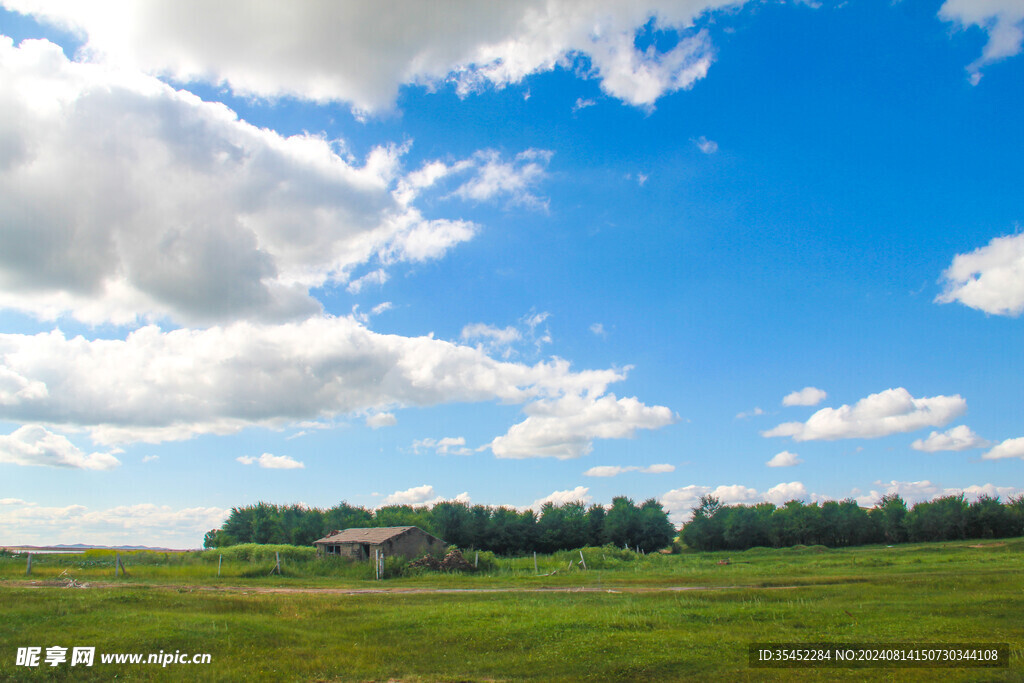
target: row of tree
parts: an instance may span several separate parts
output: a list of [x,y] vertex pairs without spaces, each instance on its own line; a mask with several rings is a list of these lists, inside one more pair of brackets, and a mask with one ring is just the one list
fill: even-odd
[[693,517],[681,530],[682,541],[689,547],[701,550],[741,550],[757,546],[784,547],[801,544],[835,547],[879,543],[894,543],[1014,537],[1024,535],[1024,495],[1001,504],[999,499],[983,495],[970,504],[961,493],[917,503],[910,509],[898,494],[885,495],[876,506],[867,511],[852,500],[805,504],[793,500],[780,507],[767,502],[751,506],[723,506],[717,498],[705,496],[693,510]]
[[326,510],[295,505],[281,506],[261,502],[251,506],[235,507],[222,527],[208,532],[203,542],[206,548],[223,547],[243,543],[284,543],[306,546],[334,530],[365,527],[416,526],[452,544],[468,549],[489,550],[502,555],[513,555],[534,552],[549,552],[611,543],[650,552],[670,545],[677,532],[660,504],[653,497],[638,506],[627,497],[615,497],[609,507],[572,502],[561,505],[547,503],[538,511],[479,505],[470,506],[460,502],[442,502],[429,507],[394,505],[371,510],[343,503]]

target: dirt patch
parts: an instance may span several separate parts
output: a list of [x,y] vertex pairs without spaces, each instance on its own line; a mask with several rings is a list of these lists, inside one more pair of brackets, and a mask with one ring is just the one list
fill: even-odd
[[967,547],[974,548],[988,548],[1001,547],[1007,544],[1004,542],[998,542],[996,543],[980,544],[970,545]]

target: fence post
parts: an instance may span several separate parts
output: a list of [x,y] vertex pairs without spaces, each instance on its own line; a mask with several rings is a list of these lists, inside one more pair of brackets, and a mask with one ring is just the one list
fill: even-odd
[[581,562],[585,571],[587,570],[587,565],[586,567],[585,559],[583,555],[582,550],[580,550],[580,552]]
[[533,553],[534,564],[535,566],[535,573],[539,573],[537,562],[537,555],[535,550]]
[[119,553],[116,553],[115,562],[115,578],[119,577],[119,573],[121,566],[120,557]]
[[279,576],[281,575],[280,558],[279,551],[275,551],[276,559],[276,564],[275,569]]
[[222,555],[223,554],[219,555],[218,568],[218,572],[217,576],[220,577],[221,575],[221,569],[223,557]]
[[476,551],[474,563],[474,567],[478,569],[479,551]]
[[27,566],[26,575],[30,575],[32,570],[32,554],[28,552],[27,561]]

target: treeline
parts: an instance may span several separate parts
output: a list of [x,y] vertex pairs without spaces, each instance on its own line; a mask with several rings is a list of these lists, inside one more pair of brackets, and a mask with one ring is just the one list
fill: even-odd
[[915,504],[910,510],[898,494],[884,495],[875,507],[867,511],[852,500],[806,504],[793,500],[780,507],[767,502],[751,506],[723,506],[715,497],[705,496],[693,510],[693,517],[681,530],[682,541],[689,547],[701,550],[742,550],[756,546],[785,547],[802,544],[835,547],[880,543],[920,542],[1013,537],[1024,535],[1024,495],[1001,504],[999,499],[984,495],[970,504],[962,494],[946,496]]
[[514,555],[535,552],[547,553],[583,547],[609,544],[649,552],[670,546],[677,532],[660,504],[653,497],[638,506],[627,497],[615,497],[609,507],[572,502],[561,505],[545,504],[537,514],[531,510],[519,511],[507,507],[471,506],[458,502],[442,502],[429,507],[394,505],[371,510],[342,503],[327,510],[294,505],[282,506],[261,502],[251,506],[234,507],[223,527],[206,532],[204,547],[211,548],[247,543],[307,545],[335,530],[359,527],[415,526],[463,549],[488,550],[501,555]]

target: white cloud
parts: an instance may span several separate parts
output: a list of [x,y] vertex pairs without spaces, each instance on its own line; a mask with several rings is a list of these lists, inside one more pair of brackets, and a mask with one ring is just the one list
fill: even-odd
[[398,423],[395,415],[387,412],[382,413],[376,413],[367,417],[365,421],[367,425],[373,429],[378,429],[384,427],[393,426]]
[[[98,64],[69,62],[58,45],[32,39],[16,47],[4,36],[0,41],[0,200],[6,223],[0,234],[0,305],[50,319],[66,312],[85,322],[129,324],[166,317],[185,324],[207,324],[243,318],[276,321],[304,318],[322,310],[308,288],[347,280],[352,269],[376,259],[384,265],[437,258],[475,234],[477,226],[462,220],[425,219],[410,202],[416,194],[399,196],[400,160],[408,147],[383,146],[373,149],[359,165],[344,152],[342,143],[307,134],[286,137],[239,120],[229,108],[174,89],[156,79]],[[352,283],[353,291],[387,278],[379,269]],[[515,167],[521,177],[533,166],[525,162]]]
[[943,495],[956,495],[962,492],[969,501],[974,501],[984,495],[994,498],[999,498],[1004,501],[1021,496],[1024,492],[1024,488],[1001,486],[997,486],[990,483],[983,485],[973,485],[962,488],[952,488],[943,490]]
[[[395,0],[375,4],[323,2],[261,6],[258,12],[241,0],[226,0],[213,5],[195,0],[136,0],[129,4],[91,2],[84,0],[4,0],[4,5],[86,34],[88,56],[187,81],[226,83],[238,94],[269,97],[290,96],[317,101],[346,101],[362,112],[391,107],[401,85],[455,82],[462,96],[489,84],[498,87],[518,83],[531,74],[584,64],[605,93],[636,106],[649,107],[664,94],[691,87],[705,76],[714,58],[708,33],[693,26],[716,9],[744,4],[744,0],[648,0],[630,4],[611,0],[525,0],[521,2],[465,2],[442,13],[429,3]],[[677,33],[679,41],[671,50],[637,49],[636,35],[647,30]]]
[[160,459],[158,455],[148,455],[143,457],[142,462],[145,463],[154,462]]
[[512,426],[506,434],[495,438],[489,445],[496,457],[516,459],[538,457],[554,457],[560,459],[576,458],[589,453],[595,438],[612,439],[631,438],[637,429],[657,429],[673,423],[677,418],[667,406],[646,406],[634,397],[617,399],[613,393],[598,397],[578,395],[565,396],[552,400],[539,400],[526,406],[524,410],[528,416],[524,421]]
[[956,255],[940,281],[944,284],[944,291],[934,300],[939,303],[959,302],[969,307],[994,315],[1017,316],[1024,310],[1024,232],[1014,235],[994,238],[989,244],[969,253]]
[[700,136],[699,138],[693,140],[694,144],[698,147],[701,152],[707,155],[713,154],[717,152],[719,148],[717,142],[708,139],[704,136]]
[[1017,0],[946,0],[939,11],[939,18],[955,23],[960,28],[975,26],[987,31],[988,39],[981,56],[967,67],[972,84],[977,84],[981,76],[980,69],[986,65],[1020,53],[1024,42],[1024,4]]
[[766,414],[764,410],[759,407],[755,407],[753,410],[741,412],[736,415],[734,419],[744,419],[755,416],[760,416]]
[[[228,434],[253,425],[279,427],[303,420],[321,420],[344,414],[382,412],[395,407],[498,400],[508,403],[548,400],[526,411],[550,433],[545,443],[554,453],[583,447],[590,438],[624,438],[638,428],[655,428],[671,421],[669,408],[646,406],[635,399],[617,399],[605,393],[608,384],[625,379],[628,369],[570,371],[569,362],[557,358],[532,365],[497,361],[480,350],[428,337],[412,338],[374,333],[352,318],[319,318],[279,325],[240,322],[224,327],[164,332],[153,325],[134,331],[123,340],[67,338],[59,331],[34,335],[0,334],[0,367],[14,386],[42,386],[46,391],[8,393],[0,408],[0,419],[88,428],[94,443],[156,442],[188,438],[203,433]],[[560,444],[552,432],[560,428],[568,442]],[[586,409],[582,415],[570,414],[574,405]],[[577,397],[565,404],[556,399]]]
[[86,454],[68,440],[65,436],[51,432],[39,425],[23,425],[9,435],[0,435],[0,463],[4,463],[27,466],[44,466],[79,469],[108,470],[120,465],[120,461],[109,453],[97,453]]
[[402,491],[397,491],[385,497],[380,503],[380,507],[391,505],[429,506],[450,500],[467,504],[471,501],[468,492],[464,492],[453,498],[445,498],[435,495],[434,487],[429,485],[421,485]]
[[1000,498],[1006,500],[1024,494],[1024,489],[1013,487],[997,486],[990,483],[983,485],[972,485],[965,487],[953,487],[943,488],[929,480],[924,480],[912,482],[893,480],[887,483],[879,481],[874,482],[877,486],[885,487],[881,490],[871,490],[868,494],[856,497],[858,504],[865,507],[871,507],[877,504],[885,494],[896,494],[901,496],[909,507],[915,503],[929,501],[937,497],[963,494],[970,501],[976,500],[983,495]]
[[917,439],[911,445],[913,449],[926,452],[951,451],[960,451],[985,447],[991,444],[976,434],[966,425],[961,425],[950,429],[943,433],[932,431],[927,439]]
[[792,392],[784,397],[782,402],[784,406],[813,406],[818,404],[827,397],[826,392],[817,388],[808,386],[798,391]]
[[765,437],[790,436],[797,441],[842,439],[847,438],[873,438],[920,429],[929,426],[942,426],[963,413],[967,409],[966,401],[959,395],[915,399],[905,388],[900,387],[873,394],[857,402],[854,406],[844,405],[839,408],[825,408],[818,411],[805,423],[795,422],[783,423],[761,434]]
[[440,439],[427,438],[414,441],[412,446],[414,453],[419,453],[421,449],[433,449],[437,455],[469,455],[473,454],[473,450],[465,447],[466,442],[464,437],[444,437]]
[[1024,437],[1006,439],[995,446],[981,457],[987,460],[1010,458],[1019,458],[1024,459]]
[[787,451],[782,451],[773,456],[766,464],[769,467],[788,467],[797,465],[803,462],[798,456],[797,454]]
[[585,108],[593,106],[597,104],[595,100],[591,99],[585,99],[579,96],[576,100],[573,106],[573,114]]
[[657,464],[646,467],[636,466],[599,466],[593,467],[584,472],[584,476],[599,477],[610,477],[629,472],[636,472],[652,474],[668,473],[672,472],[676,469],[674,465],[668,464]]
[[289,456],[278,456],[268,453],[263,453],[257,458],[249,456],[241,456],[236,458],[237,461],[245,465],[257,464],[260,468],[273,469],[302,469],[305,467],[303,463],[295,460]]
[[808,496],[806,488],[802,482],[781,483],[771,488],[763,494],[764,500],[780,506],[791,500],[803,500]]
[[108,545],[140,545],[176,548],[195,548],[201,546],[204,533],[210,529],[220,527],[229,514],[229,510],[215,507],[197,507],[177,509],[148,503],[117,506],[105,509],[91,509],[83,505],[73,504],[61,507],[45,506],[23,501],[14,501],[0,509],[0,537],[26,544],[69,544],[80,543]]
[[389,280],[389,275],[385,269],[376,269],[364,275],[357,279],[353,280],[348,284],[347,289],[350,293],[357,294],[367,285],[376,285],[381,286]]
[[559,491],[555,491],[548,495],[538,499],[526,507],[535,510],[539,510],[544,504],[550,502],[557,506],[572,502],[581,502],[585,504],[590,502],[592,498],[589,494],[589,487],[578,486],[573,489]]
[[550,161],[553,153],[546,150],[529,149],[516,155],[512,161],[504,161],[496,150],[487,150],[476,153],[473,160],[474,176],[455,189],[454,194],[463,199],[479,202],[499,198],[506,198],[511,205],[522,205],[539,209],[546,209],[548,201],[534,194],[534,187],[546,177],[546,168]]
[[510,326],[502,329],[482,323],[475,323],[464,326],[460,334],[461,339],[468,341],[475,340],[485,340],[487,345],[506,346],[514,342],[519,340],[522,336],[518,329]]
[[757,501],[760,497],[756,489],[739,485],[721,485],[712,489],[708,486],[689,485],[684,487],[671,490],[662,495],[659,500],[669,514],[670,520],[675,524],[681,524],[691,517],[691,511],[699,502],[702,496],[709,495],[717,498],[722,505],[748,504]]
[[590,332],[597,336],[606,337],[607,333],[602,323],[593,323],[589,328]]

